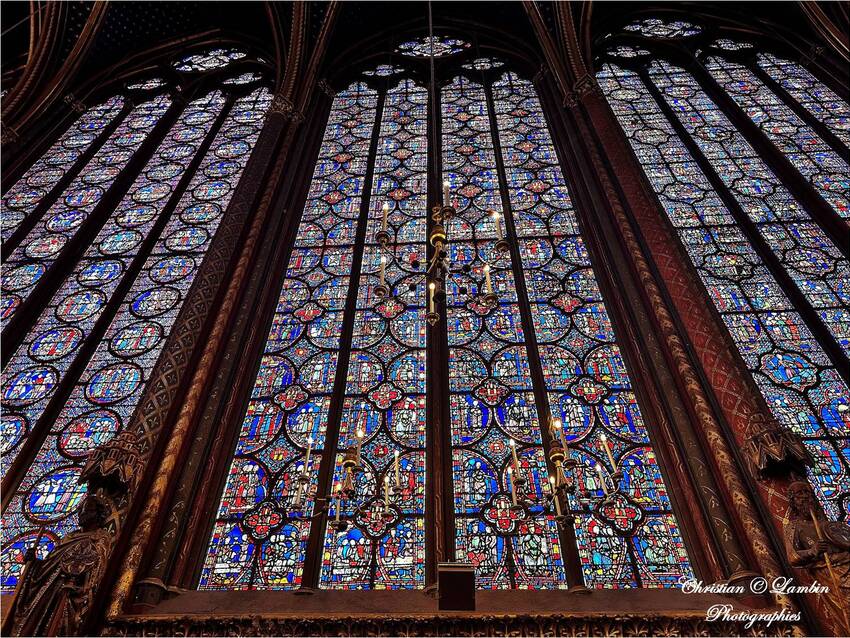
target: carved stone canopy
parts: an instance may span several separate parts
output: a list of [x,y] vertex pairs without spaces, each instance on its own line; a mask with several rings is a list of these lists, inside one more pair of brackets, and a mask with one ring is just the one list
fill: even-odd
[[91,453],[80,477],[80,482],[88,484],[90,490],[103,489],[111,494],[132,493],[135,489],[142,474],[144,466],[143,456],[140,443],[137,436],[129,431],[124,431],[108,442],[94,449]]
[[805,475],[805,467],[812,464],[812,459],[802,442],[796,434],[777,425],[771,426],[766,421],[758,425],[755,433],[748,437],[743,449],[749,464],[754,475],[764,478],[794,474]]

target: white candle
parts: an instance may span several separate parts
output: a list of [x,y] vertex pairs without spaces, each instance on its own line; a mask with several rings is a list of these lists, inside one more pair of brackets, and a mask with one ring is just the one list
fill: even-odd
[[395,485],[397,488],[400,487],[400,472],[399,457],[399,453],[397,449],[394,453],[394,459],[395,481]]
[[605,450],[612,468],[616,471],[617,467],[611,450],[606,435],[602,432],[601,437],[602,444]]
[[507,469],[507,473],[508,481],[510,482],[512,499],[512,503],[515,507],[517,505],[517,501],[515,485],[513,480],[512,473],[512,468],[509,466]]
[[608,490],[606,482],[604,477],[603,470],[601,465],[597,463],[596,468],[599,479],[601,483],[602,489],[605,495],[608,495]]
[[434,299],[435,287],[435,283],[430,281],[429,286],[429,312],[434,314],[435,310],[435,303]]
[[336,487],[334,501],[335,499],[335,522],[339,524],[340,518],[341,502],[339,486],[337,483]]
[[363,429],[358,428],[356,432],[356,437],[357,441],[356,446],[356,457],[357,463],[359,466],[361,452],[361,448],[364,435]]
[[385,202],[382,208],[383,213],[382,224],[382,230],[386,232],[387,228],[388,220],[389,204]]
[[519,465],[517,452],[516,447],[516,442],[512,439],[510,439],[510,444],[514,465],[517,471],[519,471]]
[[443,201],[445,206],[450,206],[450,183],[447,179],[443,183]]
[[555,438],[560,440],[566,451],[567,445],[564,433],[562,427],[562,423],[560,419],[556,418],[552,421],[552,426],[555,431]]
[[311,453],[313,441],[312,437],[308,436],[307,443],[308,443],[307,448],[305,459],[304,468],[305,473],[308,471],[309,467]]
[[557,492],[555,488],[556,480],[554,476],[550,476],[550,483],[552,490],[553,495],[553,499],[555,506],[557,516],[561,516],[561,509]]
[[491,211],[493,220],[496,228],[497,237],[500,240],[504,239],[503,231],[499,219],[499,214],[495,211]]
[[384,481],[384,494],[385,498],[384,500],[385,508],[389,508],[390,485],[389,480],[389,476],[385,474]]
[[493,292],[492,284],[490,276],[490,268],[489,264],[484,264],[485,282],[485,290],[487,294],[492,294]]
[[381,256],[380,275],[380,285],[385,285],[386,256]]

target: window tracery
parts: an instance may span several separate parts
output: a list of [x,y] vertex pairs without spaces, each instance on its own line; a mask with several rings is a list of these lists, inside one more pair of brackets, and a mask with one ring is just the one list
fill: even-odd
[[[814,461],[809,478],[828,517],[846,519],[850,493],[850,392],[841,371],[848,349],[850,267],[840,245],[817,213],[796,199],[782,176],[772,170],[711,94],[711,87],[661,55],[635,63],[620,55],[603,64],[596,77],[662,205],[756,383],[778,422],[801,436]],[[717,40],[720,47],[737,55],[734,61],[713,53],[704,59],[707,72],[841,217],[846,217],[847,166],[838,154],[757,75],[753,66],[774,62],[771,70],[809,112],[830,125],[839,138],[847,106],[802,67],[730,40]]]
[[[89,452],[118,434],[127,426],[215,234],[258,137],[272,96],[258,73],[233,90],[225,84],[179,106],[172,101],[170,85],[157,77],[127,83],[127,88],[145,101],[125,114],[113,132],[12,253],[11,261],[21,252],[24,266],[40,267],[19,296],[18,306],[27,302],[26,296],[42,276],[55,290],[4,367],[2,378],[3,475],[10,501],[5,505],[2,544],[2,591],[14,590],[26,550],[37,544],[40,557],[76,526],[77,509],[86,488],[76,483]],[[34,258],[31,246],[45,237],[62,246],[74,236],[88,215],[93,237],[78,259],[69,259],[56,250]],[[145,140],[155,136],[155,147],[137,175],[120,176]],[[113,195],[118,203],[107,211],[96,208],[108,189],[127,191]],[[177,118],[158,134],[157,127],[172,111]],[[74,156],[66,158],[65,171],[73,171]],[[121,106],[123,96],[106,101]]]
[[[564,506],[578,518],[575,531],[585,583],[591,587],[670,587],[692,569],[614,332],[601,298],[535,89],[512,71],[496,77],[504,61],[480,57],[467,64],[473,71],[494,73],[484,84],[460,74],[439,93],[442,167],[458,214],[447,222],[452,273],[447,285],[445,318],[430,329],[424,320],[430,303],[424,269],[428,259],[426,197],[429,172],[428,92],[411,80],[392,78],[404,68],[389,64],[363,74],[378,79],[378,91],[357,82],[336,96],[265,346],[200,573],[199,589],[293,589],[301,586],[352,589],[424,587],[428,554],[424,521],[436,499],[426,475],[426,461],[435,445],[426,407],[447,402],[451,498],[455,523],[449,523],[458,560],[475,564],[479,588],[566,588],[564,537],[553,506],[548,451],[553,417],[563,419],[568,455],[577,462],[576,493]],[[430,361],[431,338],[446,339],[447,361]],[[515,236],[517,251],[505,253],[500,239]],[[483,301],[490,289],[500,299],[493,309]],[[447,366],[448,379],[438,380],[440,366]],[[533,366],[544,368],[536,381]]]

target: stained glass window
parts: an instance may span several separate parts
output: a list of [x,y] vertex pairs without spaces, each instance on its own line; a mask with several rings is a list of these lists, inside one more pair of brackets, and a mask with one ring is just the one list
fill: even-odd
[[44,198],[73,167],[78,159],[102,136],[104,131],[122,113],[125,102],[123,96],[115,96],[85,112],[21,178],[2,198],[2,214],[0,218],[2,225],[2,239],[4,244],[20,225],[41,202]]
[[[669,587],[692,571],[668,493],[586,251],[535,88],[514,73],[502,73],[503,60],[477,57],[467,64],[473,75],[494,74],[485,84],[460,74],[438,92],[441,135],[429,140],[428,88],[395,76],[406,71],[395,64],[366,73],[374,84],[353,84],[336,96],[260,361],[200,572],[199,589],[423,589],[429,561],[426,518],[444,499],[452,513],[449,525],[456,560],[474,564],[479,588],[567,588],[565,538],[551,503],[550,469],[546,451],[551,412],[563,420],[571,453],[581,468],[575,478],[579,488],[571,503],[584,581],[591,587]],[[431,304],[425,271],[431,257],[427,181],[435,179],[434,142],[457,214],[446,223],[451,271],[439,322],[425,322]],[[445,493],[437,495],[426,464],[442,436],[448,452]],[[428,415],[444,410],[450,418],[440,438],[429,425]],[[430,361],[434,339],[447,345],[442,361]],[[505,235],[517,244],[506,251]]]
[[[304,554],[311,526],[309,515],[317,499],[327,500],[316,488],[340,354],[341,323],[351,287],[354,245],[361,222],[360,215],[368,155],[376,117],[377,97],[375,91],[357,83],[336,96],[279,298],[218,511],[199,585],[201,589],[290,589],[301,585]],[[345,555],[360,556],[364,547],[350,546]],[[303,472],[308,482],[298,481]]]
[[382,64],[375,67],[374,69],[365,71],[362,73],[366,76],[370,76],[385,77],[399,74],[404,72],[404,68],[398,66],[386,64]]
[[401,43],[396,50],[403,55],[414,57],[430,57],[432,54],[432,49],[434,57],[442,57],[456,54],[471,46],[469,43],[460,39],[443,36],[429,36],[415,39]]
[[[630,67],[626,62],[604,64],[597,77],[650,182],[755,381],[779,423],[800,435],[814,460],[809,477],[818,498],[830,519],[846,519],[850,492],[850,392],[841,372],[840,356],[846,356],[850,334],[850,268],[836,238],[793,195],[690,72],[658,58],[647,66]],[[707,59],[708,70],[833,207],[843,217],[848,172],[840,157],[743,62],[730,62],[716,55]],[[837,136],[848,107],[808,72],[790,62],[784,76],[777,57],[751,54],[749,65],[773,60],[778,81],[787,80],[787,89],[816,117],[829,114]],[[826,337],[815,338],[820,324]],[[739,49],[724,43],[721,49]]]
[[[786,156],[790,161],[842,218],[850,219],[850,166],[796,114],[773,93],[756,75],[753,71],[740,63],[713,56],[707,59],[705,67],[761,130]],[[841,112],[846,118],[847,104],[837,98],[833,103],[838,109],[836,116],[841,117]]]
[[245,58],[247,54],[243,51],[234,47],[222,47],[200,53],[187,56],[175,63],[174,67],[179,71],[188,72],[201,72],[225,67],[231,64],[233,61]]
[[485,57],[481,57],[473,60],[462,65],[463,68],[471,70],[483,71],[498,68],[504,66],[503,62],[495,58]]
[[[1,553],[3,593],[14,589],[26,550],[38,541],[41,557],[76,526],[76,513],[86,487],[76,483],[89,452],[126,428],[219,226],[261,130],[272,95],[261,87],[230,96],[224,89],[213,90],[180,106],[176,118],[117,205],[94,221],[100,226],[92,241],[66,273],[49,271],[60,249],[40,255],[26,249],[47,238],[61,245],[70,240],[163,116],[173,104],[166,91],[132,109],[20,244],[22,264],[13,264],[18,271],[27,265],[38,274],[14,290],[31,291],[39,277],[53,277],[56,289],[2,372],[3,474],[15,467],[13,494],[4,512]],[[135,90],[163,89],[166,83],[156,80],[133,83]]]
[[701,33],[702,29],[698,26],[684,21],[677,20],[673,21],[656,18],[644,18],[633,22],[623,27],[624,31],[637,33],[652,38],[669,39],[692,36]]
[[134,108],[76,177],[6,259],[2,282],[3,299],[2,306],[2,319],[7,322],[32,293],[38,284],[53,266],[63,249],[81,229],[100,201],[171,104],[170,96],[160,95]]

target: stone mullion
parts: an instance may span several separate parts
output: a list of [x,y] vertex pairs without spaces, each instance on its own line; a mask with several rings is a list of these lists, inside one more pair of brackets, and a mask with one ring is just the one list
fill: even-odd
[[751,58],[746,65],[780,100],[809,126],[826,143],[846,162],[850,165],[850,151],[826,125],[815,117],[812,113],[795,99],[779,82],[774,79],[758,64],[757,60]]
[[[451,436],[450,392],[449,385],[447,320],[445,304],[441,304],[436,307],[441,319],[427,328],[427,382],[426,421],[430,426],[426,441],[426,465],[428,472],[426,483],[426,587],[437,586],[437,563],[455,561],[455,528]],[[441,201],[442,167],[442,110],[441,93],[432,76],[429,91],[427,131],[429,153],[426,206],[422,213],[426,218],[426,234],[429,238],[435,223],[431,213],[435,206],[451,203]],[[428,242],[426,246],[426,264],[431,263],[436,248]]]
[[[43,215],[55,202],[104,144],[132,110],[135,105],[129,99],[125,99],[124,105],[120,112],[77,159],[69,170],[59,179],[54,187],[44,196],[36,207],[21,223],[9,239],[0,246],[0,254],[4,261],[14,250],[33,228]],[[60,138],[71,126],[75,126],[85,112],[76,112],[77,117],[49,143],[45,144],[45,152],[49,149],[51,144],[56,143]],[[34,162],[24,168],[18,178],[22,178],[28,169],[42,157],[43,153],[37,156]],[[8,185],[3,194],[5,196],[7,192],[18,180]],[[55,135],[55,129],[50,132]]]
[[[550,450],[553,443],[550,428],[552,417],[544,374],[525,281],[523,264],[518,244],[518,238],[514,222],[495,109],[492,86],[488,81],[484,86],[499,187],[505,222],[505,236],[509,244],[511,263],[510,269],[515,283],[517,297],[536,406],[542,447],[549,476],[556,476],[556,469],[550,458]],[[563,525],[559,525],[559,540],[564,560],[564,567],[568,588],[578,590],[585,589],[574,526],[572,521],[568,520]],[[564,500],[564,511],[568,511],[568,503]],[[552,241],[553,237],[547,236],[547,240]],[[555,494],[555,498],[561,498],[559,494]]]
[[834,364],[839,375],[850,385],[850,361],[816,310],[802,293],[783,267],[781,262],[762,236],[756,225],[748,216],[700,148],[694,141],[647,72],[642,69],[640,76],[659,108],[731,215],[744,237],[750,242],[757,253],[814,335],[818,343],[825,351]]
[[[360,202],[360,212],[355,240],[352,247],[353,257],[339,345],[335,381],[328,413],[324,445],[317,482],[316,500],[318,500],[331,493],[337,454],[339,450],[339,433],[345,395],[359,288],[372,191],[375,164],[386,95],[386,91],[380,91],[378,96],[368,155],[367,171],[364,177]],[[322,509],[312,520],[309,537],[306,548],[302,580],[302,587],[307,589],[317,588],[319,584],[323,549],[329,509]],[[337,507],[343,506],[338,502]]]

